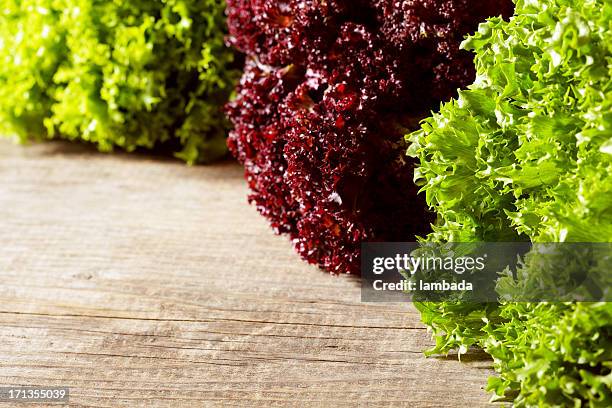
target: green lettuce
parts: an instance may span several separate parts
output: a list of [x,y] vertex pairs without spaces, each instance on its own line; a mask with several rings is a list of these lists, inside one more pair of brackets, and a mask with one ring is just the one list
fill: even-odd
[[22,140],[58,137],[95,143],[104,152],[116,146],[130,151],[139,148],[165,147],[174,150],[177,156],[189,162],[213,160],[225,154],[225,135],[228,127],[221,108],[229,97],[238,74],[234,68],[234,55],[224,44],[225,25],[224,2],[216,0],[110,1],[58,0],[0,0],[0,17],[3,22],[0,26],[0,133],[15,136]]
[[[421,129],[406,138],[411,143],[409,154],[420,161],[414,180],[421,186],[429,205],[439,215],[433,232],[426,240],[436,242],[507,241],[560,242],[612,242],[612,3],[608,0],[517,0],[515,14],[509,21],[493,18],[482,24],[477,32],[464,42],[463,47],[474,52],[477,74],[476,82],[423,122]],[[490,380],[489,389],[499,396],[511,397],[516,406],[612,406],[612,306],[608,303],[516,303],[504,301],[498,304],[442,303],[422,303],[417,306],[436,337],[436,346],[429,353],[465,352],[472,346],[482,347],[492,355],[499,376]],[[533,279],[554,276],[554,271],[545,270],[535,257],[527,257],[520,273]],[[502,299],[518,288],[502,278],[497,289]]]

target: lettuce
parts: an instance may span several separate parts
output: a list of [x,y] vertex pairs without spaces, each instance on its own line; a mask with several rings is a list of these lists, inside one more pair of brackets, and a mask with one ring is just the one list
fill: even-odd
[[[612,3],[607,0],[516,0],[515,15],[509,21],[491,18],[463,43],[464,48],[474,51],[477,74],[476,82],[423,122],[420,130],[406,137],[410,144],[409,155],[418,158],[420,164],[414,176],[429,205],[439,216],[429,241],[455,241],[612,242]],[[431,353],[446,353],[453,349],[462,353],[472,346],[482,347],[493,356],[495,368],[501,375],[490,380],[488,389],[500,396],[512,397],[516,406],[612,406],[612,306],[608,303],[522,303],[476,304],[448,303],[418,303],[424,322],[433,328],[437,343]],[[551,274],[538,268],[536,257],[532,257],[523,267],[525,275]],[[501,284],[497,291],[503,297],[516,288]]]
[[225,23],[224,2],[216,0],[113,1],[52,0],[1,0],[0,12],[3,23],[0,27],[0,133],[18,136],[21,140],[58,137],[95,143],[104,152],[116,146],[128,150],[164,146],[174,150],[177,156],[189,162],[212,160],[225,154],[225,138],[227,123],[222,112],[222,105],[228,100],[238,73],[233,67],[234,55],[224,44]]

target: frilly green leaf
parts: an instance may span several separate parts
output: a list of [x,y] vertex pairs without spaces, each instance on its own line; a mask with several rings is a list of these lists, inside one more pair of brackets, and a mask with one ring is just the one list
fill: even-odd
[[22,140],[57,137],[94,143],[103,151],[111,151],[115,146],[128,150],[166,146],[187,162],[208,161],[225,155],[225,136],[228,126],[221,109],[228,99],[239,74],[234,68],[234,55],[224,44],[225,27],[224,2],[216,0],[114,1],[54,0],[1,0],[0,8],[0,133],[18,136]]

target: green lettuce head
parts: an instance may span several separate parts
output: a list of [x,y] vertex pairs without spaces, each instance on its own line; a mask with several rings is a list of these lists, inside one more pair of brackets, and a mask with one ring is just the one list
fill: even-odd
[[477,80],[469,89],[461,92],[458,99],[442,105],[440,111],[424,122],[421,130],[409,136],[412,146],[409,153],[421,160],[416,179],[426,194],[428,203],[439,215],[435,238],[451,241],[487,240],[492,241],[515,240],[595,242],[612,240],[612,3],[605,0],[518,0],[516,4],[516,14],[509,23],[495,18],[480,26],[479,32],[464,42],[464,47],[476,53]]
[[0,131],[5,134],[16,135],[22,140],[46,137],[58,137],[95,143],[104,152],[116,146],[129,150],[164,146],[174,150],[177,156],[188,162],[208,161],[225,155],[225,135],[227,127],[222,110],[232,91],[237,72],[233,70],[234,54],[224,46],[225,21],[223,1],[209,0],[120,1],[116,0],[93,1],[73,0],[0,0],[0,12],[3,23],[0,28]]
[[[435,242],[504,241],[562,242],[612,242],[612,3],[608,0],[516,0],[515,15],[508,22],[496,17],[481,25],[478,32],[466,40],[462,46],[476,53],[477,78],[474,84],[423,122],[421,130],[408,136],[410,154],[420,161],[414,177],[439,217],[433,232],[426,239]],[[612,406],[612,305],[608,303],[518,303],[503,301],[499,303],[477,304],[454,302],[418,304],[424,322],[432,328],[436,338],[436,347],[429,353],[446,353],[454,349],[464,354],[471,346],[483,347],[492,357],[499,376],[490,379],[488,389],[513,401],[518,407]],[[558,275],[559,270],[549,270],[536,256],[528,256],[520,273],[534,280]],[[497,292],[503,297],[517,289],[506,280],[498,282]]]

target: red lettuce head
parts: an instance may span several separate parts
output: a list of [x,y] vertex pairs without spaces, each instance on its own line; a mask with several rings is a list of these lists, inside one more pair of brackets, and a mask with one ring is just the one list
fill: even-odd
[[251,193],[250,199],[278,232],[289,234],[297,250],[306,260],[334,273],[359,273],[360,244],[364,241],[410,241],[427,232],[433,219],[413,182],[412,164],[405,155],[404,135],[442,101],[450,99],[461,88],[472,82],[475,75],[471,54],[458,49],[462,38],[488,16],[512,14],[512,1],[486,0],[378,0],[306,0],[298,1],[228,0],[229,42],[247,55],[246,67],[234,101],[228,105],[227,112],[234,125],[228,142],[231,151],[244,165]]

